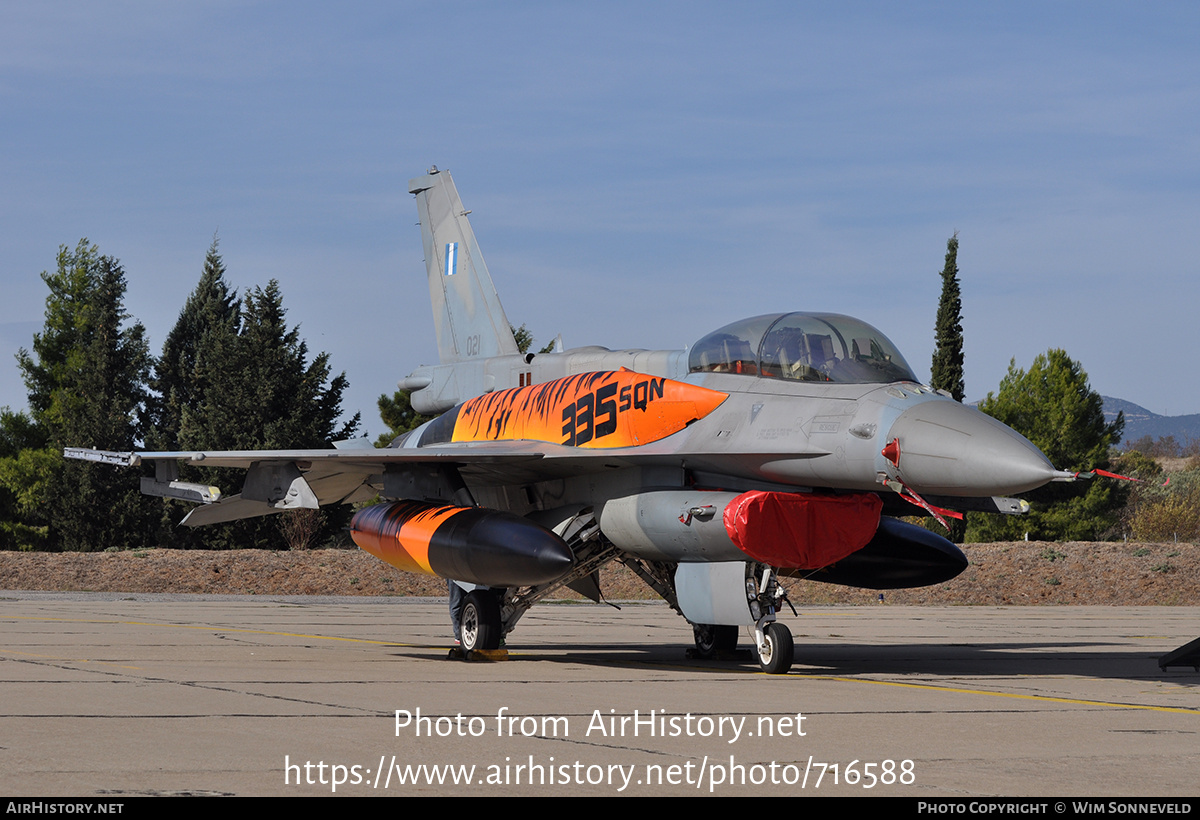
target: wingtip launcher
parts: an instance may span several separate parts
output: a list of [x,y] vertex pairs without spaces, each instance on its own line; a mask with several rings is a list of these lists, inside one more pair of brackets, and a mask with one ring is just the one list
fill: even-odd
[[[221,491],[214,486],[178,481],[178,465],[172,460],[155,460],[155,477],[143,476],[139,487],[142,494],[203,504],[213,504],[221,500]],[[89,448],[64,448],[64,457],[69,459],[107,464],[111,466],[136,467],[142,463],[141,455],[133,452],[108,451]]]

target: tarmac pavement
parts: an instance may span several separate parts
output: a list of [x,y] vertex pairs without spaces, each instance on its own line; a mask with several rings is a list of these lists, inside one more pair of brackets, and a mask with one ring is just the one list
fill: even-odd
[[1200,610],[1186,607],[816,607],[783,618],[796,636],[796,665],[788,676],[765,676],[751,659],[705,662],[688,659],[691,628],[663,604],[550,604],[533,608],[509,638],[509,660],[489,664],[447,660],[449,627],[446,603],[435,599],[129,595],[2,592],[0,607],[0,795],[101,797],[171,794],[272,795],[895,795],[924,799],[998,796],[1183,797],[1200,793],[1200,675],[1190,668],[1159,670],[1156,658],[1200,634]]

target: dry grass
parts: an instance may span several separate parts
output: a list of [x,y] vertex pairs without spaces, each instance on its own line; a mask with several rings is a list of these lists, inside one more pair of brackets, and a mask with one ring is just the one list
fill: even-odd
[[[269,551],[141,550],[117,553],[30,553],[0,552],[0,589],[19,590],[295,595],[444,596],[445,582],[437,578],[400,572],[357,550]],[[971,566],[955,580],[935,587],[884,592],[885,603],[940,605],[1189,605],[1200,602],[1200,547],[1189,544],[1169,544],[1016,542],[965,546]],[[796,603],[876,604],[879,592],[789,579],[786,583]],[[619,564],[602,572],[602,587],[612,600],[655,597],[639,580]]]

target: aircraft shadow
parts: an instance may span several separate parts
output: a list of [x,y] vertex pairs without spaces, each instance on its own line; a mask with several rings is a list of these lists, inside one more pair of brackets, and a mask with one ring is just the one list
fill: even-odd
[[[946,677],[1080,676],[1114,680],[1200,682],[1200,674],[1185,666],[1160,670],[1157,659],[1164,653],[1116,649],[1100,641],[1021,641],[973,645],[957,644],[811,644],[798,640],[795,647],[795,661],[790,675],[830,675],[852,677],[862,675],[914,675]],[[591,643],[567,644],[557,643],[550,647],[514,644],[505,663],[547,663],[637,669],[649,666],[686,668],[691,673],[758,673],[758,663],[744,640],[733,657],[706,660],[690,657],[686,646],[679,644],[651,644],[643,645]],[[394,653],[397,658],[426,659],[448,656],[449,649],[429,646]]]

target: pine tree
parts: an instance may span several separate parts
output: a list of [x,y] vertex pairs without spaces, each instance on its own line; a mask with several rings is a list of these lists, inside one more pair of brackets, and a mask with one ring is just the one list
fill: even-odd
[[937,311],[935,337],[935,350],[932,361],[931,386],[948,392],[957,401],[961,402],[965,395],[964,379],[963,332],[961,321],[961,298],[957,262],[958,239],[956,231],[948,241],[944,267],[942,273],[942,291]]
[[376,447],[385,447],[398,436],[414,429],[432,418],[420,414],[412,408],[409,391],[396,390],[391,397],[381,393],[376,403],[382,420],[389,427],[388,431],[380,435],[376,441]]
[[31,415],[48,444],[43,461],[48,470],[45,506],[49,516],[49,539],[52,547],[70,550],[92,550],[123,545],[149,545],[153,539],[155,515],[140,502],[139,476],[132,471],[114,472],[100,465],[62,460],[61,453],[64,446],[89,446],[113,450],[132,450],[145,433],[146,386],[151,360],[143,326],[136,322],[128,326],[123,304],[126,286],[124,272],[117,260],[102,255],[84,239],[72,253],[64,246],[59,250],[57,272],[41,274],[51,292],[47,298],[45,329],[34,336],[32,353],[22,348],[17,359],[26,384]]
[[348,383],[343,372],[330,379],[329,354],[321,352],[309,362],[307,344],[300,339],[298,327],[288,328],[279,285],[274,279],[264,288],[254,288],[243,300],[237,333],[227,333],[220,327],[210,327],[205,338],[206,355],[200,359],[196,375],[204,390],[182,422],[179,437],[184,449],[259,449],[328,447],[333,441],[353,436],[358,427],[359,415],[339,426],[342,397]]
[[[1053,349],[1036,357],[1028,372],[1011,364],[996,394],[989,392],[978,408],[1014,429],[1038,446],[1056,468],[1075,472],[1109,467],[1109,449],[1120,442],[1124,423],[1123,414],[1110,424],[1105,421],[1102,397],[1091,388],[1085,370],[1062,350]],[[1098,540],[1115,525],[1129,490],[1121,482],[1099,479],[1069,483],[1053,483],[1026,494],[1033,510],[1025,516],[972,516],[967,540],[978,541],[1017,540],[1027,533],[1035,540]]]
[[534,341],[533,335],[527,328],[524,322],[519,328],[510,326],[514,336],[519,352],[524,353],[528,352]]
[[[279,285],[274,279],[264,288],[255,288],[243,299],[235,328],[224,321],[208,321],[203,330],[193,374],[193,392],[180,414],[178,445],[185,450],[234,450],[323,448],[357,433],[359,416],[340,424],[342,396],[348,384],[344,372],[332,377],[328,354],[322,352],[309,361],[307,344],[300,339],[298,327],[288,328]],[[216,548],[274,546],[280,545],[279,523],[274,516],[208,527],[196,536],[205,546]],[[345,510],[322,511],[325,538],[344,526]],[[205,471],[203,481],[227,488],[234,476],[228,471]],[[221,305],[220,298],[208,301],[209,307]]]
[[[527,353],[532,347],[535,341],[532,332],[528,330],[524,322],[520,327],[510,327],[520,353]],[[554,351],[556,341],[552,341],[537,351],[540,354],[550,353]]]
[[49,519],[47,503],[49,482],[60,462],[53,450],[48,449],[45,431],[24,412],[13,413],[6,407],[0,410],[0,550],[28,550],[45,548],[47,539]]
[[201,364],[217,337],[231,338],[237,334],[240,320],[240,304],[236,293],[224,282],[225,268],[218,251],[218,241],[215,237],[207,253],[201,278],[182,309],[175,325],[167,336],[161,355],[156,364],[151,386],[155,394],[151,400],[153,429],[146,442],[149,448],[159,450],[180,450],[178,435],[183,423],[184,414],[195,411],[207,389],[200,379]]

